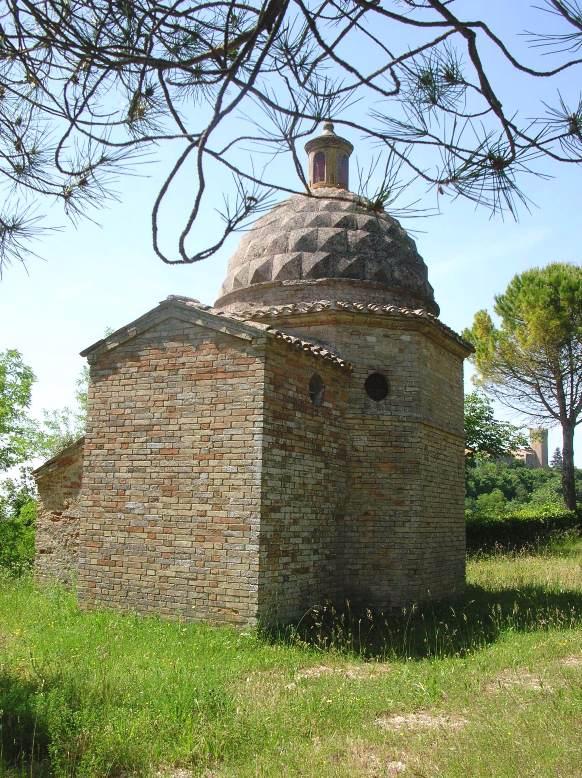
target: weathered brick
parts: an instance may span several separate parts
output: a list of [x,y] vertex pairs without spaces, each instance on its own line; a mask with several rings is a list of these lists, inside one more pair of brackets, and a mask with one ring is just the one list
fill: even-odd
[[[86,440],[37,471],[42,507],[39,519],[37,571],[43,576],[77,577],[80,602],[220,622],[247,623],[293,619],[324,599],[382,607],[447,596],[463,588],[464,572],[462,361],[468,349],[433,319],[394,313],[386,316],[335,307],[285,313],[273,311],[261,314],[261,322],[276,321],[286,336],[178,301],[161,305],[133,326],[131,338],[119,332],[89,351],[91,373]],[[377,371],[386,377],[389,389],[386,398],[375,402],[365,391],[366,378]],[[316,373],[325,388],[322,403],[310,396],[310,381]],[[325,353],[308,345],[309,341],[325,344]]]

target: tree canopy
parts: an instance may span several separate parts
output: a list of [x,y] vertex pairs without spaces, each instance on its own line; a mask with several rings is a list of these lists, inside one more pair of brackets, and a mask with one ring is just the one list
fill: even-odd
[[512,424],[495,419],[491,401],[483,394],[479,392],[472,392],[465,396],[464,416],[465,443],[467,451],[467,457],[470,461],[479,455],[495,459],[506,456],[510,456],[521,446],[526,445],[527,440],[518,427]]
[[[0,263],[26,257],[27,239],[39,229],[37,202],[59,200],[73,221],[114,195],[114,182],[137,162],[169,146],[172,158],[152,211],[153,250],[166,263],[191,263],[213,254],[232,230],[245,226],[267,206],[274,191],[309,193],[300,158],[300,147],[322,119],[333,118],[341,131],[373,141],[379,156],[361,176],[361,191],[382,206],[391,203],[412,176],[437,197],[467,197],[496,211],[506,209],[513,213],[527,200],[521,181],[528,172],[544,173],[543,162],[578,163],[582,160],[582,102],[578,90],[582,41],[582,7],[578,0],[533,0],[528,6],[532,26],[524,40],[487,22],[488,4],[481,4],[477,19],[473,0],[266,0],[253,4],[230,0],[167,3],[141,0],[0,0],[0,175],[8,199],[0,215]],[[221,211],[225,228],[203,248],[193,247],[191,239],[218,168],[232,175],[233,185]],[[174,250],[167,251],[160,236],[160,215],[185,169],[192,180],[192,201]],[[284,153],[298,176],[283,183],[270,173],[270,163]],[[504,88],[508,76],[527,84],[514,103],[505,103]],[[380,170],[379,183],[366,187]]]
[[87,392],[89,378],[88,367],[84,367],[77,381],[74,405],[44,412],[42,422],[30,417],[29,410],[32,387],[35,377],[30,367],[25,364],[21,355],[17,350],[8,350],[0,353],[0,475],[5,471],[34,457],[50,458],[77,440],[85,432]]
[[471,329],[463,334],[475,347],[474,361],[479,374],[479,381],[487,390],[508,406],[530,415],[540,421],[561,424],[563,436],[562,455],[563,459],[562,476],[565,502],[568,508],[576,508],[573,452],[574,430],[582,419],[582,267],[560,263],[554,263],[540,269],[534,268],[514,277],[503,294],[496,296],[494,309],[501,323],[497,326],[486,310],[477,312]]
[[27,414],[34,377],[32,370],[23,362],[21,354],[15,350],[8,350],[0,353],[0,473],[26,460],[30,454],[30,439],[31,429]]
[[[505,461],[482,459],[473,466],[466,469],[465,487],[466,491],[465,504],[467,516],[483,515],[492,518],[496,516],[517,515],[524,509],[534,511],[538,509],[541,513],[544,509],[559,511],[564,509],[560,473],[548,468],[532,468],[516,460]],[[578,492],[582,486],[582,471],[578,469],[576,473]]]

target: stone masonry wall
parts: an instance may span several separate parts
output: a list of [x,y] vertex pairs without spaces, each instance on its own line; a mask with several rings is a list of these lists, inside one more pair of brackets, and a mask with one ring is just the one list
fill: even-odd
[[[341,599],[343,578],[343,516],[347,494],[346,449],[348,444],[343,418],[348,387],[351,379],[350,373],[304,354],[281,349],[271,344],[267,352],[265,379],[265,416],[262,478],[263,482],[260,541],[259,612],[263,622],[299,618],[311,606],[324,601]],[[309,392],[310,379],[317,372],[325,387],[323,404],[313,404]]]
[[43,579],[54,579],[67,583],[75,578],[78,560],[79,515],[78,510],[78,499],[81,487],[83,467],[83,438],[37,470],[35,475],[39,496],[39,505],[36,523],[35,543],[36,547],[35,568],[36,575]]
[[210,621],[253,622],[256,612],[261,471],[263,359],[248,335],[235,336],[194,324],[177,316],[157,321],[150,329],[109,351],[99,348],[92,356],[85,472],[81,503],[79,591],[82,602]]
[[[462,355],[429,338],[411,323],[401,327],[396,320],[326,315],[322,313],[311,325],[306,318],[301,326],[288,322],[277,324],[302,337],[322,339],[354,366],[344,423],[350,439],[348,454],[350,489],[345,515],[345,596],[355,602],[378,607],[399,606],[431,597],[446,596],[462,588],[464,582],[463,439],[463,414]],[[368,397],[363,384],[371,372],[381,372],[389,382],[389,395],[378,403]]]

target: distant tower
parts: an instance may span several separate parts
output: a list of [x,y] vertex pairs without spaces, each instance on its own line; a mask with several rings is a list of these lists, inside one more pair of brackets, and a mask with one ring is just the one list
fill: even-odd
[[349,189],[349,158],[353,150],[353,145],[347,140],[336,135],[334,131],[334,125],[330,120],[324,123],[322,134],[306,143],[305,148],[308,155],[308,167],[309,185],[311,189],[326,188]]
[[530,446],[537,458],[538,463],[537,467],[548,467],[548,429],[533,428],[529,430],[530,436]]

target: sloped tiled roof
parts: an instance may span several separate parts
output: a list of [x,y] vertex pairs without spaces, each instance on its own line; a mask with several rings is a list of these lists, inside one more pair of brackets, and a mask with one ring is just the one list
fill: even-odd
[[308,352],[321,359],[328,361],[344,369],[351,371],[352,365],[342,358],[322,345],[307,341],[279,330],[269,328],[268,334],[283,342],[297,350]]
[[85,436],[83,435],[63,449],[32,471],[33,475],[36,477],[42,476],[53,468],[53,466],[58,466],[61,461],[65,460],[75,452],[77,448],[84,448]]
[[[299,302],[295,304],[263,307],[252,307],[237,312],[225,311],[205,305],[196,300],[192,300],[188,298],[179,298],[188,302],[195,307],[199,307],[213,314],[244,322],[248,324],[296,315],[315,313],[325,311],[336,311],[370,315],[391,316],[397,318],[413,319],[425,321],[469,352],[473,351],[473,346],[437,317],[424,309],[412,309],[388,304],[360,303],[349,301],[335,300],[322,300],[315,302]],[[312,347],[315,353],[322,354],[326,352],[325,347],[312,342],[302,341]],[[339,365],[343,360],[337,355],[333,355]],[[267,325],[267,331],[277,331],[271,325]]]
[[[352,370],[352,365],[322,344],[305,340],[270,326],[266,326],[262,329],[267,335],[285,343],[295,349],[310,353],[314,356],[332,363],[342,368]],[[243,322],[248,326],[256,326],[257,324],[252,317],[218,310],[202,303],[196,299],[172,295],[167,298],[168,301],[174,301],[203,311],[209,314],[236,321]]]
[[473,347],[457,333],[434,315],[423,309],[413,309],[387,304],[359,303],[348,301],[336,301],[323,300],[315,302],[300,302],[292,305],[272,306],[261,308],[255,307],[240,311],[236,315],[232,313],[224,314],[245,321],[256,321],[269,320],[296,315],[315,313],[323,311],[339,311],[414,319],[426,321],[467,350],[472,351]]

